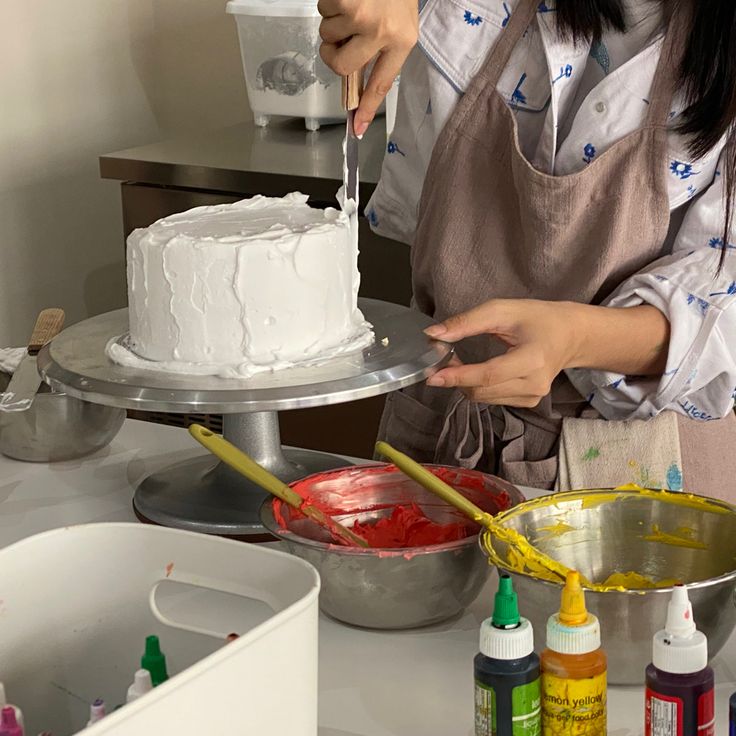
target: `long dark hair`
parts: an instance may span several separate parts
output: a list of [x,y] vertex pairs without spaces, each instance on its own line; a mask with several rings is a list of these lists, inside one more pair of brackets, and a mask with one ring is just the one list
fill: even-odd
[[[688,41],[678,72],[678,86],[684,92],[687,105],[678,126],[678,132],[687,136],[690,153],[697,159],[708,153],[727,134],[727,139],[721,173],[724,177],[725,203],[725,216],[723,242],[719,270],[728,250],[730,229],[733,219],[733,198],[736,191],[736,72],[736,0],[659,0],[667,22],[679,8],[686,11],[681,17],[689,18],[691,26],[687,35]],[[575,39],[594,39],[600,37],[606,27],[621,31],[626,31],[626,18],[622,0],[557,0],[557,21],[560,32]]]

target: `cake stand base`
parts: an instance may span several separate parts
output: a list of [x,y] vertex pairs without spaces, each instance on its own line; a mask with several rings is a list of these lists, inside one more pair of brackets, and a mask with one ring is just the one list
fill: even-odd
[[[209,454],[171,466],[149,476],[138,486],[133,501],[135,513],[141,520],[169,527],[254,541],[268,541],[272,539],[260,522],[260,507],[269,494]],[[346,466],[351,464],[340,456],[303,449],[281,449],[278,416],[276,412],[253,412],[255,413],[226,415],[224,419],[224,436],[272,473],[287,483],[317,472]]]

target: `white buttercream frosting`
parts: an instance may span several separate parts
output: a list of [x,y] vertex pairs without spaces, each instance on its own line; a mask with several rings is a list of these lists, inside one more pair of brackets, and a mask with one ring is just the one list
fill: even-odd
[[115,362],[144,368],[196,374],[246,375],[329,358],[368,346],[374,337],[356,303],[359,284],[357,237],[348,215],[330,207],[324,210],[310,207],[304,194],[293,193],[281,198],[255,197],[232,204],[200,207],[159,220],[148,228],[135,230],[128,238],[127,257],[130,334],[111,341],[107,352]]

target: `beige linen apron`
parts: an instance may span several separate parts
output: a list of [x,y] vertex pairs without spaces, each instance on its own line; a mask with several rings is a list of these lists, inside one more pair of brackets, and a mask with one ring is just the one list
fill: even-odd
[[[515,116],[496,88],[514,47],[535,17],[539,0],[522,0],[477,76],[472,81],[436,142],[421,196],[416,236],[412,251],[414,305],[440,322],[492,298],[528,298],[598,303],[622,282],[662,255],[670,218],[665,166],[668,116],[674,87],[676,35],[685,24],[670,23],[652,87],[644,126],[623,138],[578,173],[555,177],[536,170],[525,158],[519,146]],[[557,449],[563,416],[599,416],[561,374],[549,394],[534,410],[491,407],[468,402],[460,392],[418,385],[389,396],[379,435],[422,462],[437,462],[488,469],[517,484],[552,489],[557,475]],[[736,455],[736,424],[733,416],[707,426],[691,419],[679,422],[685,488],[718,495],[712,485],[723,477],[721,467],[703,466],[702,457],[717,459],[728,439]],[[456,349],[464,363],[484,361],[503,351],[490,337],[463,340]],[[690,468],[697,459],[697,485]],[[731,461],[731,478],[736,480],[736,461]]]

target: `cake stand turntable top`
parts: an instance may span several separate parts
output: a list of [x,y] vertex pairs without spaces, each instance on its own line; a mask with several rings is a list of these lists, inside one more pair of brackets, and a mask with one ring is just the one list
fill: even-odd
[[363,399],[393,391],[419,382],[435,368],[447,363],[452,351],[449,345],[432,341],[424,335],[423,331],[433,320],[420,313],[402,306],[370,299],[360,299],[359,305],[367,320],[374,325],[376,342],[365,350],[333,359],[320,365],[299,367],[259,374],[249,378],[222,378],[214,376],[195,376],[148,371],[119,365],[107,358],[105,350],[109,340],[126,332],[128,328],[128,314],[126,308],[91,318],[68,328],[42,350],[37,359],[41,374],[54,390],[95,403],[123,408],[180,413],[238,413],[306,408]]

